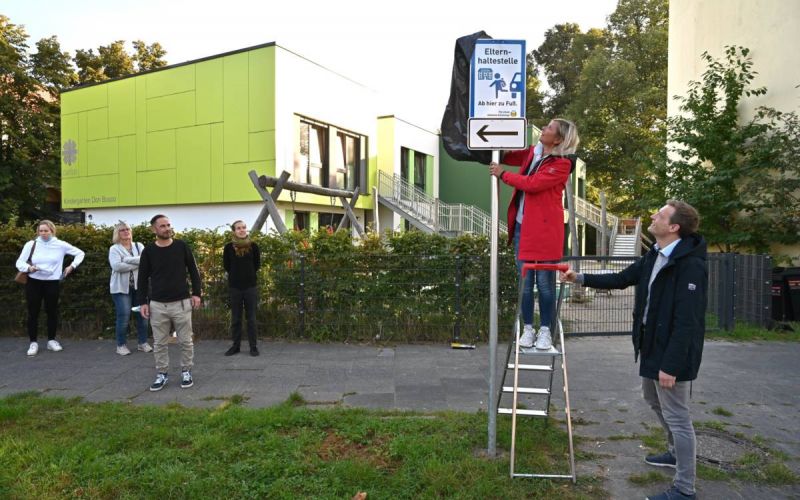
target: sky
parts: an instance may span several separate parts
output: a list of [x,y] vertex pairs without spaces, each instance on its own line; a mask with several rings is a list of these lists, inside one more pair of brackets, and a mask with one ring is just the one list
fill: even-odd
[[29,36],[29,46],[35,49],[35,41],[56,34],[63,50],[73,55],[76,49],[96,48],[116,40],[126,40],[129,52],[133,41],[158,42],[167,50],[166,61],[174,64],[269,42],[273,42],[378,92],[381,98],[381,114],[392,114],[431,131],[438,129],[449,95],[455,41],[459,37],[483,30],[495,39],[525,40],[528,53],[543,43],[545,31],[558,23],[574,22],[584,30],[606,26],[606,19],[614,10],[617,0],[531,0],[516,2],[489,0],[405,0],[391,3],[373,0],[285,0],[277,2],[237,0],[138,0],[73,0],[67,3],[48,0],[4,0],[0,12],[10,18],[11,23],[24,26]]

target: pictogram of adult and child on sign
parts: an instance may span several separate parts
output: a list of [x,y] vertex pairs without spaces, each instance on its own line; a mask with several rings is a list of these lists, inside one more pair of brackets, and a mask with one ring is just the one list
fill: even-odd
[[494,73],[492,79],[492,72],[490,68],[483,68],[479,70],[479,80],[492,80],[489,86],[495,89],[495,97],[498,98],[501,92],[511,92],[511,97],[516,98],[517,92],[521,92],[523,87],[522,77],[522,73],[520,72],[515,73],[511,80],[510,86],[506,90],[507,83],[500,73]]

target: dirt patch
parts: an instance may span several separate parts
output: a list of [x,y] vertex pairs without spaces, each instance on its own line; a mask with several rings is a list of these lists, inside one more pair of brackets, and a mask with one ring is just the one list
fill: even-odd
[[368,444],[353,442],[339,435],[329,430],[319,447],[317,454],[324,461],[355,460],[365,462],[381,470],[395,470],[399,464],[397,460],[389,456],[388,448],[389,438],[385,437],[373,437]]

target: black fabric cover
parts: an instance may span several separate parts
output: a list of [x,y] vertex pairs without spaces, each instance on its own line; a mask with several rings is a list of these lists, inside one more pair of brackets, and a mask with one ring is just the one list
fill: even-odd
[[475,46],[476,40],[493,38],[482,31],[458,38],[455,45],[454,61],[452,75],[450,96],[442,120],[440,129],[444,150],[454,159],[460,161],[470,161],[482,163],[488,165],[491,161],[492,152],[484,150],[476,151],[467,149],[468,135],[470,65]]

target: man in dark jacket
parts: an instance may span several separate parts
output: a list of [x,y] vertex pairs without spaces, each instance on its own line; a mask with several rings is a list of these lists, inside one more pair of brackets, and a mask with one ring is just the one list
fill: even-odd
[[657,500],[695,498],[696,454],[695,434],[688,408],[691,381],[697,377],[703,349],[707,295],[706,241],[697,232],[699,215],[693,207],[682,201],[671,200],[653,216],[648,231],[656,238],[656,244],[647,254],[620,272],[611,274],[579,274],[571,269],[561,275],[561,280],[581,283],[588,287],[604,289],[621,289],[636,284],[632,339],[636,360],[641,355],[640,374],[642,378],[644,398],[655,412],[668,437],[669,449],[662,454],[649,456],[644,460],[651,465],[676,468],[673,486],[665,492],[647,498]]

